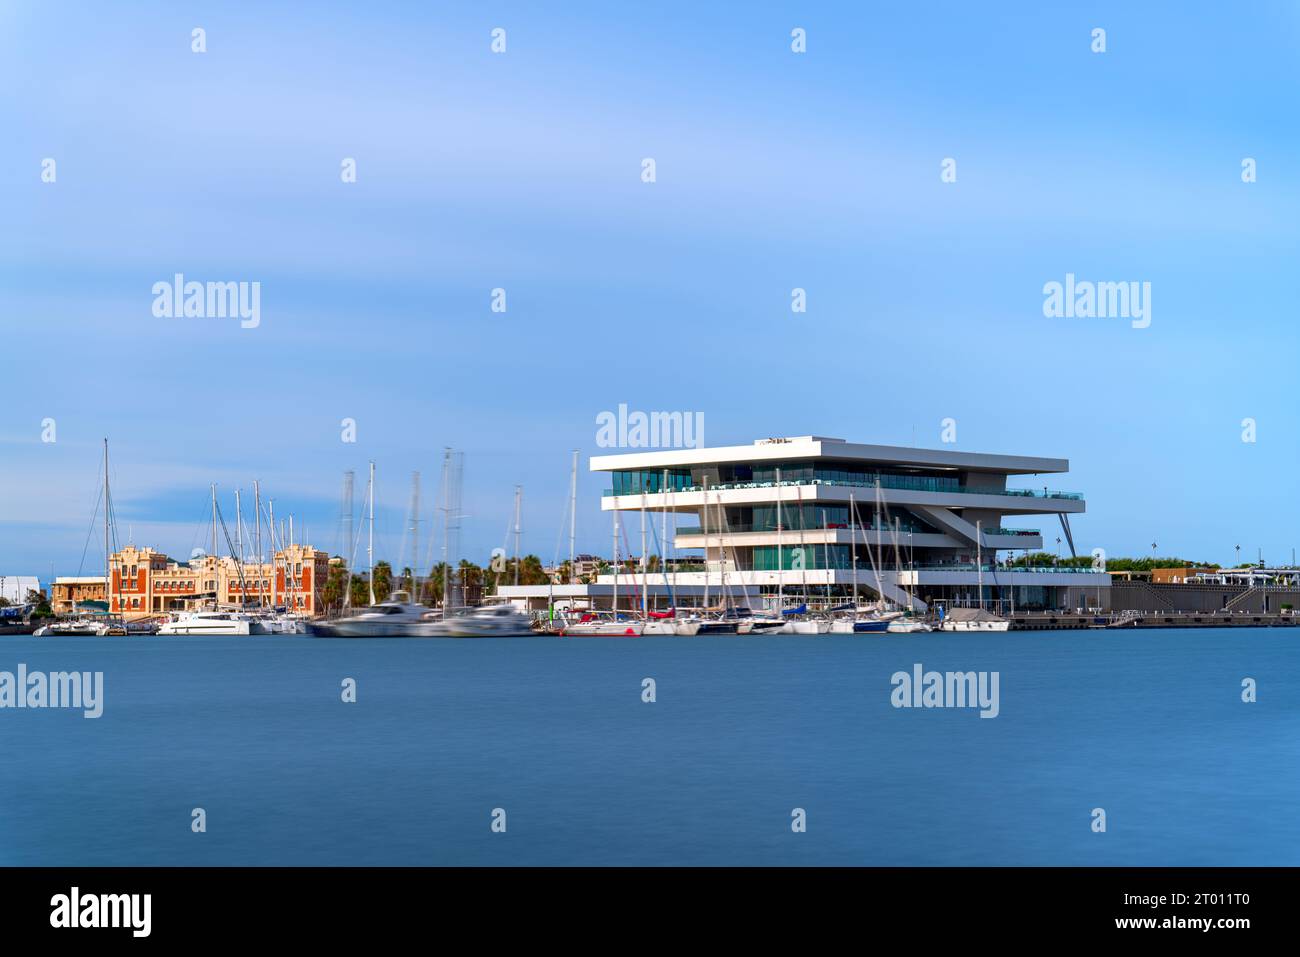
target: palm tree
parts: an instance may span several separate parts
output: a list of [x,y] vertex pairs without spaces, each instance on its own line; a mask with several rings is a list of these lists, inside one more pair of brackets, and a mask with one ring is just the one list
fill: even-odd
[[342,604],[345,592],[345,580],[346,572],[341,563],[330,563],[328,570],[327,579],[321,594],[321,600],[327,610]]
[[362,607],[369,604],[369,586],[368,579],[365,575],[355,574],[351,576],[350,587],[350,604],[355,607]]
[[457,571],[462,591],[462,599],[465,604],[471,604],[480,600],[483,592],[484,573],[482,568],[466,559],[461,559]]
[[523,557],[519,564],[519,582],[523,585],[537,585],[546,584],[550,579],[539,557],[532,554]]
[[374,567],[374,592],[377,602],[383,602],[388,599],[392,591],[392,567],[387,561],[378,561]]

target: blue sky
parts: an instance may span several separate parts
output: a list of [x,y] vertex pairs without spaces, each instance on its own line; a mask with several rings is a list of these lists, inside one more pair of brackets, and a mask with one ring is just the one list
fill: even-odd
[[[0,422],[0,571],[73,574],[82,563],[102,436],[111,438],[122,535],[183,557],[200,540],[208,483],[218,482],[226,510],[255,477],[325,547],[336,548],[341,472],[378,462],[381,555],[397,558],[413,469],[423,471],[425,503],[434,501],[443,446],[466,451],[464,552],[479,561],[504,541],[515,483],[524,485],[524,548],[552,559],[566,502],[570,449],[595,454],[596,415],[619,407],[703,412],[709,445],[812,433],[883,443],[939,446],[941,419],[957,419],[958,449],[1069,457],[1073,471],[1048,483],[1087,494],[1089,513],[1073,523],[1079,549],[1203,558],[1288,560],[1299,538],[1289,512],[1297,474],[1296,332],[1292,309],[1300,204],[1300,135],[1292,118],[1300,13],[1293,4],[1002,5],[566,4],[561,14],[526,4],[271,5],[18,3],[0,7],[0,333],[6,346]],[[192,279],[261,282],[262,323],[153,317],[151,285],[179,271]],[[1043,285],[1065,277],[1152,283],[1152,323],[1043,317]],[[609,529],[597,506],[603,480],[584,471],[580,479],[579,548],[606,551]],[[789,311],[794,286],[808,289],[808,313]],[[791,28],[807,29],[808,53],[790,52]],[[1242,158],[1257,159],[1258,183],[1241,183]],[[489,311],[492,288],[507,289],[508,312]],[[342,418],[358,420],[358,442],[340,442]],[[357,159],[358,182],[340,182],[342,158]],[[1092,28],[1107,29],[1107,53],[1090,52]],[[957,183],[939,182],[944,157],[957,159]],[[489,51],[492,28],[507,30],[507,53]],[[207,30],[207,53],[190,52],[193,27]],[[656,159],[657,183],[640,182],[642,158]],[[41,443],[42,419],[56,419],[58,442]],[[40,182],[45,157],[57,160],[57,182]],[[1245,417],[1257,420],[1257,442],[1240,440]]]

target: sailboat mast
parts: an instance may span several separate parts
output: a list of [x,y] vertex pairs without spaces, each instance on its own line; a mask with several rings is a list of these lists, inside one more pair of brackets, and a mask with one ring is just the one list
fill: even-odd
[[640,514],[641,522],[641,554],[640,558],[641,574],[641,593],[642,615],[648,614],[647,578],[647,531],[645,506],[646,502],[646,493],[642,489]]
[[520,547],[521,525],[521,507],[522,485],[516,485],[515,490],[514,513],[514,585],[519,586],[520,570]]
[[797,497],[797,504],[799,516],[799,542],[801,598],[801,602],[806,605],[808,598],[806,578],[806,568],[807,560],[805,548],[805,514],[802,502],[802,483],[796,485]]
[[414,471],[412,475],[411,534],[412,547],[411,554],[411,584],[409,600],[414,603],[418,603],[419,544],[420,484],[421,477],[419,471]]
[[374,578],[374,556],[373,552],[374,526],[374,495],[375,467],[372,459],[369,464],[369,523],[368,556],[369,596],[371,606],[376,605],[376,598]]
[[856,550],[857,528],[857,517],[854,494],[850,491],[850,519],[851,541],[850,545],[852,562],[852,585],[853,605],[856,613],[858,601],[858,580]]
[[705,547],[704,564],[704,581],[703,600],[704,610],[707,611],[709,604],[709,594],[708,527],[709,523],[708,504],[708,479],[707,474],[703,478],[703,507],[701,511],[701,529],[704,534]]
[[574,449],[571,474],[570,511],[569,554],[571,584],[577,583],[576,568],[576,515],[577,483],[579,459],[579,451]]
[[982,521],[977,519],[977,574],[979,605],[979,609],[983,609],[982,559]]
[[612,608],[614,620],[617,621],[618,605],[618,577],[619,555],[619,514],[617,508],[613,512],[613,589]]
[[[255,512],[255,535],[254,546],[258,564],[261,565],[263,561],[263,556],[261,538],[261,518],[260,495],[260,484],[258,480],[254,480]],[[258,603],[262,603],[260,599]]]
[[[829,556],[829,536],[824,538],[823,556],[824,564],[824,569],[826,576],[826,594],[828,608],[831,603],[831,574]],[[821,509],[822,529],[828,529],[825,508]]]
[[[668,485],[668,470],[664,469],[661,491],[661,525],[659,545],[659,559],[660,569],[666,585],[668,581],[667,574],[667,507]],[[676,606],[675,589],[669,597],[673,605]]]
[[106,614],[112,611],[110,557],[110,518],[109,459],[108,440],[104,437],[104,510],[105,592]]
[[779,466],[775,471],[776,477],[776,529],[778,572],[777,615],[784,614],[783,603],[783,583],[784,579],[783,570],[782,519],[782,511],[781,500],[782,496],[781,481],[781,470]]

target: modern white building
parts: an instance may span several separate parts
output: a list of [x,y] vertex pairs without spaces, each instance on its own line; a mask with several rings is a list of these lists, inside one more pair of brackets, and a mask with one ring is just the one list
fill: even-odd
[[[1065,473],[1070,465],[1063,459],[857,444],[834,438],[805,436],[756,440],[752,445],[643,452],[592,457],[591,471],[610,473],[611,485],[602,498],[602,510],[611,513],[611,544],[621,556],[662,553],[671,562],[695,556],[697,570],[654,572],[638,567],[617,577],[619,607],[640,607],[643,595],[651,608],[734,604],[767,609],[804,603],[814,607],[842,604],[856,592],[863,601],[877,597],[922,611],[938,601],[950,606],[979,604],[1002,610],[1104,607],[1109,592],[1110,576],[1087,568],[1007,566],[1006,557],[1043,550],[1044,532],[1018,524],[1037,517],[1058,523],[1062,540],[1075,552],[1069,516],[1085,512],[1083,496],[1030,483],[1013,485],[1009,479]],[[502,587],[501,595],[531,608],[570,604],[609,607],[615,597],[614,574],[585,586]]]
[[33,576],[0,575],[0,598],[4,598],[12,605],[21,605],[26,603],[28,591],[40,591],[40,586],[38,578]]

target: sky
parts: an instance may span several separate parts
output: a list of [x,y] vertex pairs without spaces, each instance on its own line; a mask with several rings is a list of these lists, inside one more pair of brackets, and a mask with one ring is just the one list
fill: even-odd
[[[548,562],[564,553],[571,450],[580,450],[578,550],[608,552],[610,528],[598,505],[608,480],[585,467],[597,448],[597,416],[620,407],[702,414],[706,445],[746,444],[765,436],[820,434],[864,442],[1068,458],[1071,472],[1039,484],[1085,493],[1088,513],[1071,520],[1078,550],[1220,561],[1292,559],[1297,465],[1295,265],[1300,235],[1300,134],[1293,108],[1300,11],[1293,3],[931,4],[564,4],[561,11],[526,3],[268,5],[264,3],[4,3],[0,16],[0,574],[93,574],[103,563],[93,526],[102,438],[109,437],[119,537],[184,558],[206,542],[211,482],[227,515],[255,480],[317,545],[339,551],[342,473],[377,464],[377,557],[402,560],[412,471],[423,473],[423,537],[433,528],[443,448],[465,452],[462,553],[480,562],[506,541],[516,485],[523,485],[523,548]],[[1150,321],[1044,316],[1044,285],[1070,274],[1091,281],[1151,283]],[[153,286],[179,273],[194,281],[260,282],[260,321],[155,316]],[[806,289],[807,312],[792,312],[792,289]],[[955,419],[956,443],[942,443],[943,420]],[[806,31],[806,53],[791,50],[794,29]],[[1243,159],[1255,160],[1256,182],[1242,182]],[[493,289],[505,289],[506,311],[492,311]]]

